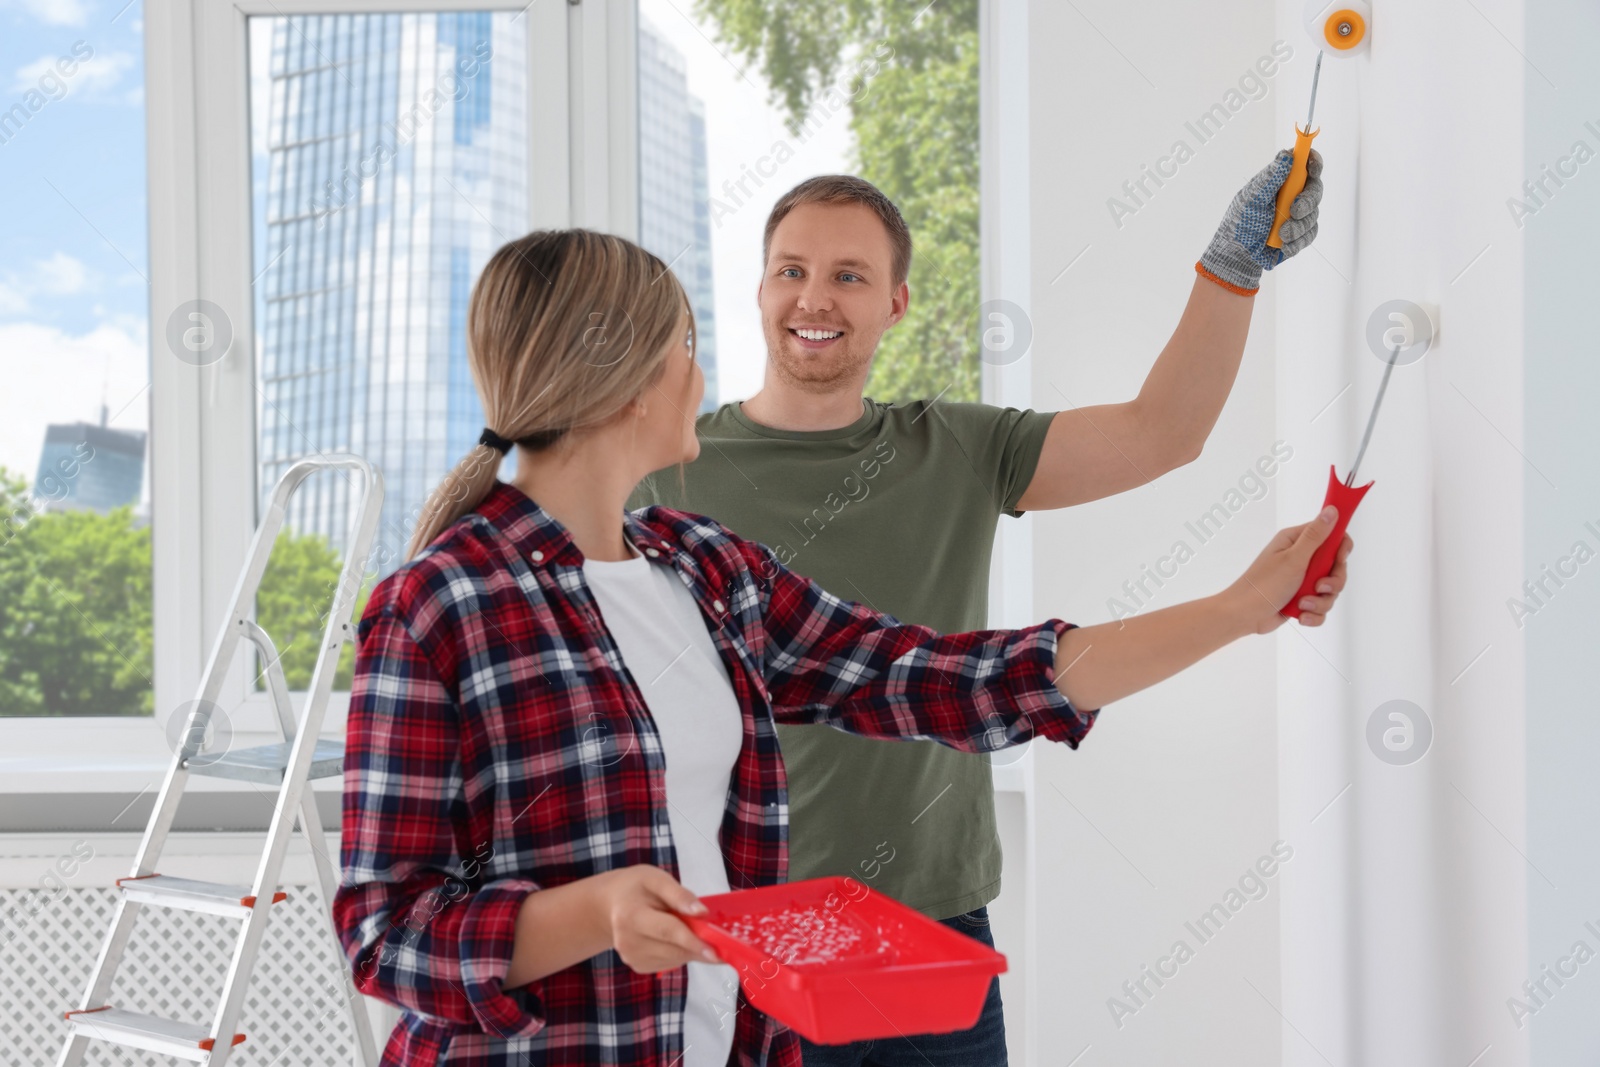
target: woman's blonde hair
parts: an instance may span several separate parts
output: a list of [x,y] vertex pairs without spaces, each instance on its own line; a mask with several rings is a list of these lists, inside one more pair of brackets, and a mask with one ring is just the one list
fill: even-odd
[[[663,369],[666,355],[681,339],[685,314],[693,322],[687,298],[678,280],[657,257],[624,238],[583,229],[536,231],[502,246],[489,258],[471,293],[467,317],[467,359],[490,431],[524,449],[541,450],[553,446],[570,432],[604,424],[654,383]],[[503,454],[484,443],[468,452],[428,498],[411,539],[409,555],[415,556],[444,530],[481,503],[493,485]]]

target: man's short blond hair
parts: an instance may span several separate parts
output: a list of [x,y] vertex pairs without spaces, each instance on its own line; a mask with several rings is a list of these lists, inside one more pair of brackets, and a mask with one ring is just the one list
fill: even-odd
[[895,288],[907,280],[913,251],[911,234],[899,210],[889,198],[873,184],[856,175],[818,175],[802,182],[781,197],[774,206],[766,223],[763,242],[763,262],[770,256],[771,243],[777,226],[796,206],[809,203],[841,204],[856,203],[867,205],[877,215],[888,233],[892,250],[891,271]]

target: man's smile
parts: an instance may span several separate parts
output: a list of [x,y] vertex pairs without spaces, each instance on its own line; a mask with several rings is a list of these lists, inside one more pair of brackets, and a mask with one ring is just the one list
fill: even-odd
[[843,331],[829,327],[816,327],[804,326],[788,328],[788,332],[800,342],[801,346],[809,350],[820,350],[827,347],[842,337]]

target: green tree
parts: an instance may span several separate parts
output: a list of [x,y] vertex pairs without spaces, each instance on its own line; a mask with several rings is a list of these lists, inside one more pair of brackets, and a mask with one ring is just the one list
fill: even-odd
[[[102,515],[91,510],[43,511],[26,481],[0,467],[0,716],[123,716],[153,713],[153,649],[151,544],[149,527],[136,526],[129,506]],[[276,642],[290,689],[307,687],[341,565],[339,554],[319,535],[296,536],[286,531],[280,534],[257,597],[257,621]],[[337,689],[349,688],[353,667],[353,645],[345,645],[334,681]],[[357,618],[371,588],[367,582],[358,596]]]
[[797,135],[810,108],[833,89],[850,99],[855,172],[881,188],[898,206],[911,229],[915,250],[910,278],[912,301],[906,319],[884,335],[866,388],[870,396],[887,402],[942,396],[952,400],[979,400],[978,319],[980,289],[978,227],[978,0],[838,0],[825,3],[795,3],[790,0],[696,0],[696,14],[715,23],[718,38],[745,62],[755,64],[767,79],[773,103],[782,109],[791,132]]
[[[340,574],[343,559],[321,534],[297,536],[286,530],[280,532],[256,597],[256,621],[273,639],[290,690],[304,690],[309,686],[329,610]],[[343,646],[333,688],[347,691],[353,676],[354,644]],[[355,616],[358,620],[371,588],[365,583],[359,593]],[[258,688],[265,688],[265,675],[257,679]]]
[[151,556],[149,528],[136,526],[129,506],[101,514],[87,510],[39,511],[24,481],[0,469],[0,612],[0,715],[67,716],[142,715],[153,712]]

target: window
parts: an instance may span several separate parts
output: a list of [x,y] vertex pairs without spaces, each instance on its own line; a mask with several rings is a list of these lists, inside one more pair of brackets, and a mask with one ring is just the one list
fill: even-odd
[[873,0],[849,15],[842,6],[808,7],[804,18],[785,0],[707,0],[693,10],[670,0],[639,0],[638,51],[639,211],[641,243],[673,267],[695,307],[707,382],[706,409],[752,395],[761,385],[766,349],[755,299],[765,219],[777,198],[810,175],[853,172],[877,184],[904,214],[916,244],[910,283],[914,295],[907,319],[883,336],[867,387],[868,395],[887,402],[925,397],[979,400],[979,149],[978,6],[975,0],[947,0],[934,6]]
[[[295,457],[344,449],[372,458],[388,482],[374,578],[398,564],[422,499],[474,440],[482,422],[463,357],[464,298],[489,252],[530,227],[581,225],[635,235],[670,262],[695,300],[715,401],[758,389],[765,357],[754,297],[765,212],[781,192],[810,174],[852,170],[879,182],[907,214],[919,245],[913,314],[959,341],[940,358],[976,370],[976,324],[963,322],[941,276],[977,281],[975,192],[976,130],[975,4],[956,0],[916,12],[873,1],[844,32],[844,60],[826,72],[783,69],[724,33],[719,0],[695,23],[665,0],[526,5],[522,0],[437,0],[434,11],[396,11],[382,0],[245,0],[177,6],[86,0],[15,6],[0,14],[0,62],[9,81],[0,100],[0,173],[15,206],[0,223],[0,348],[11,385],[0,404],[0,730],[8,789],[142,790],[158,779],[169,753],[158,723],[192,700],[268,492]],[[341,560],[352,485],[330,473],[305,489],[288,524],[290,545],[264,583],[256,611],[278,642],[291,682],[307,671],[329,580]],[[916,109],[870,112],[882,92],[932,92],[956,98],[932,123],[951,145],[920,145],[914,161],[946,190],[897,180],[894,162],[859,146]],[[240,664],[218,698],[241,744],[276,732],[253,666]],[[895,387],[873,380],[875,397],[978,395],[959,381]],[[893,343],[929,352],[906,322],[891,333]],[[63,716],[121,716],[87,728]],[[932,165],[965,159],[965,177]],[[1013,225],[1007,255],[1027,247]],[[918,136],[892,133],[902,150]]]
[[153,663],[150,481],[146,476],[149,424],[149,262],[147,257],[143,13],[141,0],[81,0],[68,5],[30,4],[8,8],[0,17],[0,186],[10,207],[0,218],[0,351],[7,385],[0,392],[0,717],[143,716],[153,713]]
[[[466,360],[466,306],[472,283],[493,249],[528,230],[525,91],[526,45],[514,12],[456,12],[255,16],[249,20],[257,402],[256,485],[263,504],[286,468],[306,456],[353,451],[375,463],[385,477],[386,493],[371,580],[397,568],[428,493],[476,442],[484,420]],[[359,476],[323,471],[297,492],[257,602],[257,620],[275,639],[290,688],[308,684],[329,599],[337,581]],[[336,688],[348,688],[353,649],[348,646]]]

